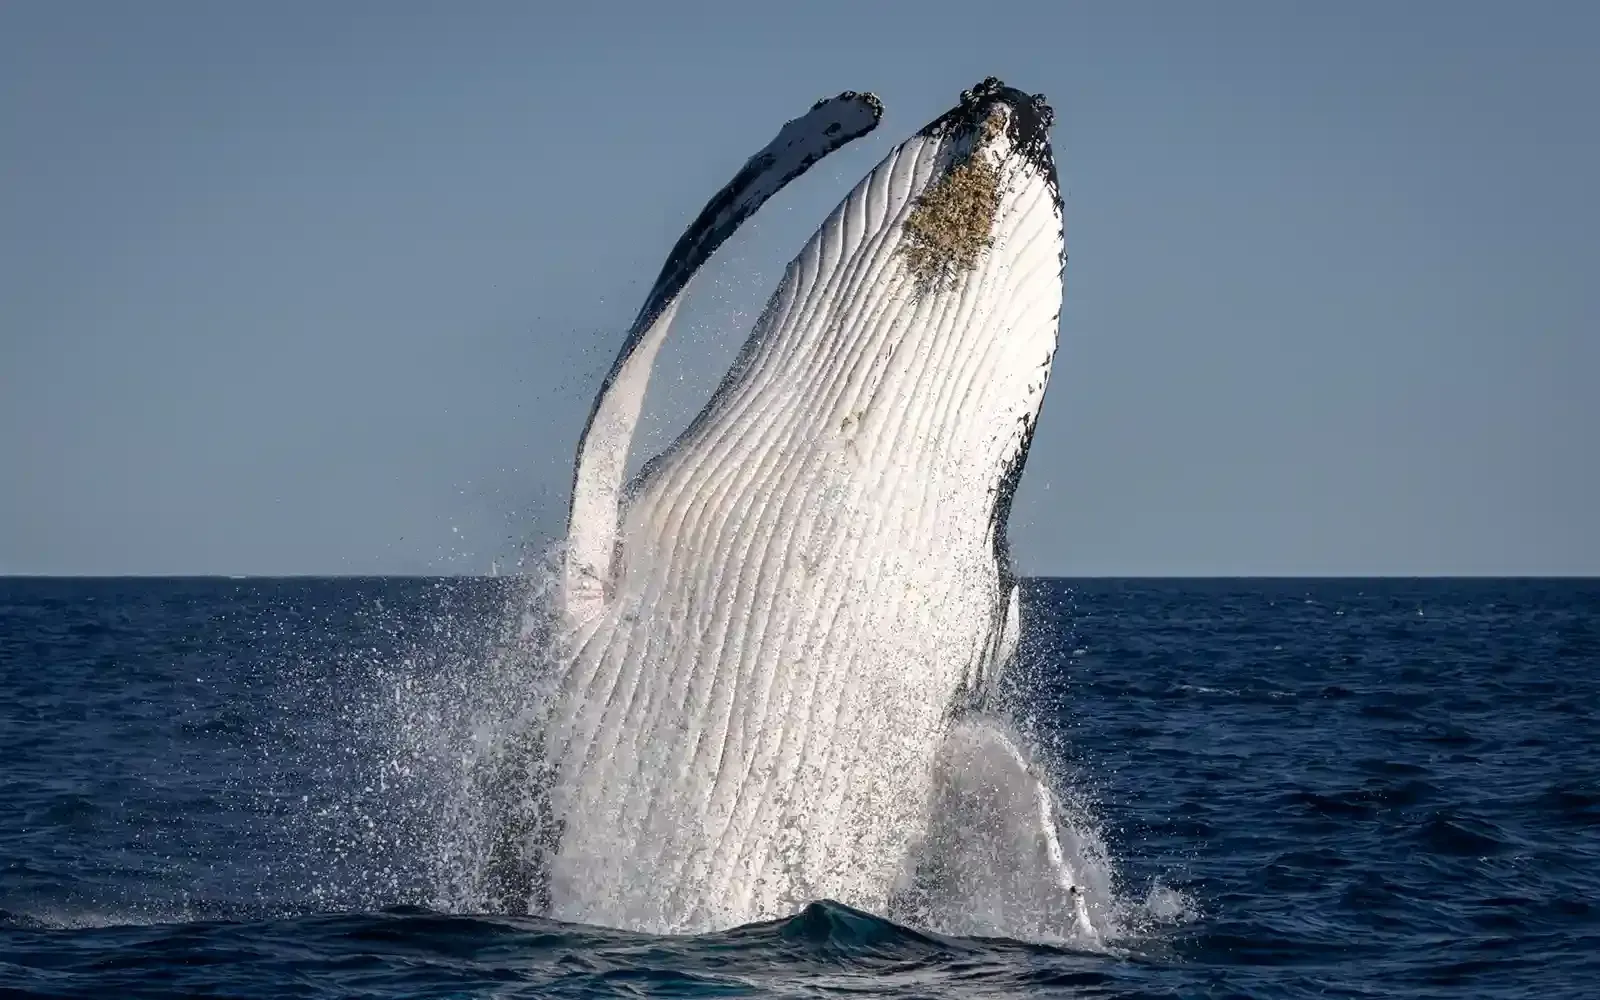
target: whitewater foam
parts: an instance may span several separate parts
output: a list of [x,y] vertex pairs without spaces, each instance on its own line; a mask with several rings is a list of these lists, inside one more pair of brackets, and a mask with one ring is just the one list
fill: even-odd
[[[321,796],[293,824],[318,847],[296,877],[312,909],[370,909],[405,903],[456,914],[504,912],[515,908],[518,854],[526,845],[506,833],[536,827],[543,805],[529,741],[543,717],[554,664],[544,631],[560,559],[552,552],[515,577],[500,577],[502,606],[492,625],[467,633],[446,608],[426,628],[437,646],[374,665],[341,717],[366,779],[355,787]],[[947,935],[1006,938],[1092,950],[1114,950],[1161,925],[1184,921],[1191,914],[1187,897],[1156,885],[1142,899],[1124,893],[1090,799],[1068,780],[1057,758],[1003,713],[969,719],[956,728],[968,765],[952,774],[932,812],[930,827],[912,834],[917,842],[944,841],[940,856],[950,860],[938,871],[908,872],[888,919]],[[1041,835],[1041,800],[1054,817],[1055,845]],[[1072,889],[1080,893],[1090,928],[1082,928]],[[663,877],[642,864],[631,878]],[[1029,683],[1023,678],[1010,686],[1024,698]],[[1013,765],[1017,753],[1027,759],[1025,772]]]

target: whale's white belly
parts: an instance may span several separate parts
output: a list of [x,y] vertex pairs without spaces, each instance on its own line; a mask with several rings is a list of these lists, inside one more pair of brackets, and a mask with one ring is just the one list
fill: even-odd
[[[661,932],[693,932],[781,916],[824,896],[881,913],[907,873],[908,850],[925,829],[936,765],[954,710],[1000,658],[1011,581],[1002,579],[1003,521],[1048,376],[1060,303],[1061,230],[1055,183],[1003,131],[1023,106],[980,95],[970,107],[1012,115],[914,138],[894,150],[843,202],[793,263],[721,390],[684,436],[646,471],[637,494],[621,504],[617,566],[604,572],[604,532],[582,533],[575,615],[547,742],[556,772],[549,803],[564,825],[549,871],[550,913],[557,918]],[[987,250],[941,285],[907,251],[912,213],[960,171],[964,156],[989,157],[994,203],[981,209]],[[615,383],[635,392],[626,350]],[[610,419],[617,391],[597,406],[596,426]],[[659,339],[651,326],[639,342],[646,357]],[[615,448],[598,453],[615,469]]]
[[909,841],[922,827],[935,758],[955,696],[989,644],[995,580],[984,581],[982,539],[945,538],[938,552],[907,549],[911,537],[802,487],[743,510],[716,504],[685,528],[702,543],[680,548],[635,592],[624,593],[584,642],[569,677],[563,736],[571,738],[555,802],[558,813],[581,818],[581,828],[569,824],[552,874],[553,914],[563,918],[665,931],[706,930],[786,914],[816,898],[833,898],[882,913],[902,868]]

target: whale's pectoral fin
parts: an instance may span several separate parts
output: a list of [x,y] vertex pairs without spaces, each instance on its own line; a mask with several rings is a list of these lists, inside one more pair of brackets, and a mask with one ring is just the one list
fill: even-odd
[[596,399],[578,447],[565,557],[564,602],[568,622],[582,622],[603,605],[614,582],[621,487],[633,433],[641,409],[655,357],[689,282],[719,246],[767,200],[825,156],[875,128],[883,108],[874,95],[848,92],[817,103],[808,113],[787,123],[770,143],[747,161],[738,174],[709,201],[673,248],[632,327]]
[[1090,915],[1091,900],[1107,898],[1102,865],[1096,862],[1097,844],[1081,840],[1064,822],[1063,811],[1049,785],[998,720],[972,714],[955,723],[941,751],[926,834],[911,859],[908,884],[891,908],[893,917],[950,933],[1073,938],[1090,943],[1100,936]]

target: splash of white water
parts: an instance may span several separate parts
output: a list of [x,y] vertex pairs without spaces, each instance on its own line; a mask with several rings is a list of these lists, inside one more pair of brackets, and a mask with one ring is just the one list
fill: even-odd
[[[374,744],[376,779],[360,802],[345,800],[344,838],[386,839],[388,866],[360,873],[373,903],[414,902],[447,912],[471,913],[517,907],[526,896],[507,895],[506,855],[527,849],[523,835],[540,811],[538,746],[530,743],[556,665],[541,626],[553,595],[559,559],[550,554],[510,584],[502,619],[479,639],[479,653],[426,664],[410,659],[380,669],[351,726]],[[1090,802],[1060,777],[1062,770],[1002,713],[965,720],[954,729],[951,755],[959,762],[938,788],[927,829],[918,833],[919,857],[935,859],[906,874],[905,890],[888,916],[939,933],[1013,938],[1097,950],[1112,949],[1158,925],[1186,921],[1192,908],[1182,894],[1157,886],[1142,900],[1123,891]],[[325,875],[316,886],[341,890]],[[409,875],[415,887],[401,890]]]

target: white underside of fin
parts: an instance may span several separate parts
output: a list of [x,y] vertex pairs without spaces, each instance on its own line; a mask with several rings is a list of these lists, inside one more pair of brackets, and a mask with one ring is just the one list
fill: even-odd
[[1069,940],[1082,945],[1096,945],[1103,935],[1091,917],[1091,908],[1103,911],[1112,903],[1102,847],[1091,832],[1065,825],[1065,814],[1049,784],[998,720],[974,715],[955,724],[941,754],[931,824],[914,857],[924,883],[896,903],[899,917],[950,933],[1017,937],[1032,940]]
[[621,360],[607,389],[599,398],[589,430],[580,447],[578,484],[573,493],[564,575],[566,616],[571,627],[595,619],[611,596],[621,487],[632,437],[646,395],[654,361],[677,312],[681,297],[674,299],[644,331],[635,349]]
[[613,593],[622,485],[634,431],[645,399],[655,358],[693,277],[709,257],[760,206],[824,156],[876,126],[882,109],[874,96],[849,93],[818,103],[810,112],[790,122],[711,200],[679,241],[640,312],[596,400],[578,447],[563,573],[565,622],[569,631],[594,620]]

